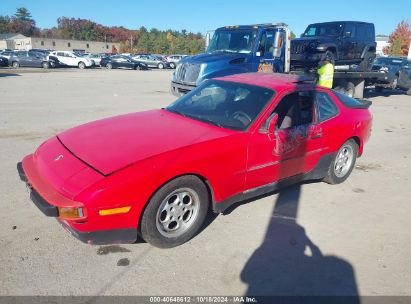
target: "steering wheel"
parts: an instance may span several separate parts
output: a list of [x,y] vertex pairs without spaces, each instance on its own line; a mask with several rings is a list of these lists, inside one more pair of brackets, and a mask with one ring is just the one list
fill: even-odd
[[236,111],[231,115],[232,117],[233,118],[239,121],[244,124],[244,126],[248,125],[252,120],[250,116],[244,112],[242,111]]

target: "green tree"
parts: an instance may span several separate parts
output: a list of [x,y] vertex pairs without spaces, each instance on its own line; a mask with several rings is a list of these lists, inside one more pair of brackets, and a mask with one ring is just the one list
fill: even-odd
[[17,8],[15,15],[14,15],[17,20],[22,21],[31,22],[35,24],[34,20],[33,20],[30,12],[24,7],[19,7],[21,8]]
[[0,34],[5,33],[9,32],[8,31],[8,27],[10,23],[10,17],[6,16],[0,16]]

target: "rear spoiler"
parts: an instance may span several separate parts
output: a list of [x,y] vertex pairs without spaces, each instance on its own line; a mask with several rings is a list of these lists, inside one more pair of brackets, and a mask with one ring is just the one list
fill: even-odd
[[358,99],[358,105],[352,106],[351,106],[352,108],[367,109],[372,105],[372,101],[364,99]]

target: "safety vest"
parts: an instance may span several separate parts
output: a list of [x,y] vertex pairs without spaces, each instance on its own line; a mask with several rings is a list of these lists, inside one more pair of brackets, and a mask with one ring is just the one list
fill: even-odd
[[326,87],[328,88],[332,88],[333,82],[334,68],[332,64],[331,63],[327,63],[319,68],[317,72],[319,76],[318,83],[316,83],[320,86]]

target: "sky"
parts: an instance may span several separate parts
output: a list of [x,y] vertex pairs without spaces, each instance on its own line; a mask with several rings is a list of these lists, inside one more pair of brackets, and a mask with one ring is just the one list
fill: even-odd
[[1,0],[0,15],[13,15],[18,7],[26,7],[31,13],[39,28],[50,28],[56,25],[57,18],[62,16],[88,19],[107,26],[122,26],[132,29],[137,29],[144,25],[147,29],[155,28],[162,30],[172,29],[177,30],[185,29],[192,32],[205,34],[209,30],[228,25],[236,25],[285,22],[296,35],[300,35],[308,24],[318,22],[348,20],[371,22],[375,24],[377,34],[390,34],[398,23],[404,19],[411,21],[411,0],[392,0],[388,1],[374,0],[346,0],[336,1],[314,0],[250,0],[202,0],[154,0],[114,0],[66,0],[62,1],[50,0]]

